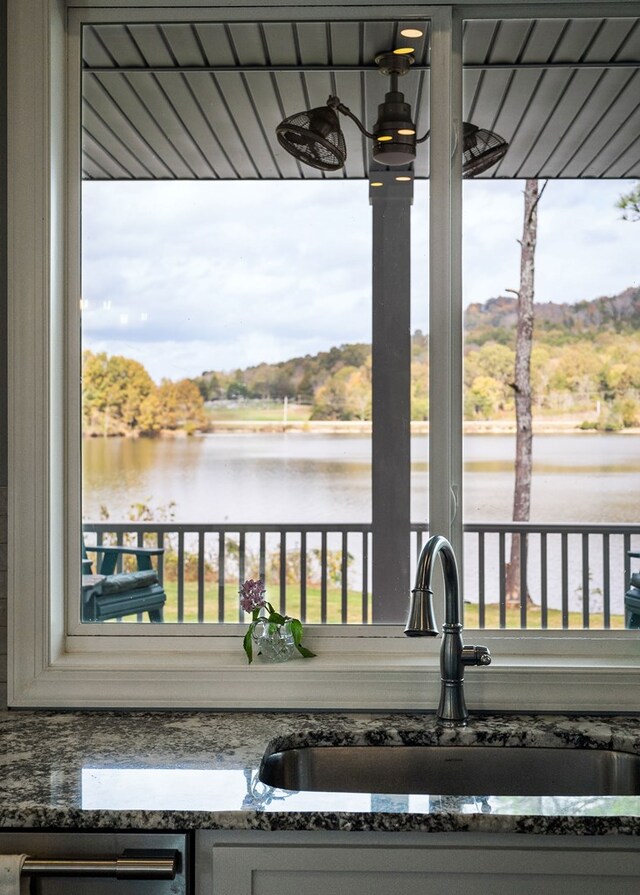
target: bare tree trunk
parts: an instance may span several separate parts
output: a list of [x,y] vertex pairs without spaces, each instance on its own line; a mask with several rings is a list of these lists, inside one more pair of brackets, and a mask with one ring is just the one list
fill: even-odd
[[[532,401],[530,369],[534,319],[533,308],[535,290],[534,285],[536,244],[537,240],[537,206],[542,193],[538,189],[538,179],[527,179],[525,186],[524,219],[521,244],[520,287],[516,293],[518,301],[514,389],[516,414],[516,446],[513,521],[529,522],[530,510],[532,459]],[[514,534],[511,543],[510,562],[506,566],[506,605],[519,606],[524,599],[531,602],[527,586],[521,588],[521,564],[523,549],[526,545],[526,538]]]

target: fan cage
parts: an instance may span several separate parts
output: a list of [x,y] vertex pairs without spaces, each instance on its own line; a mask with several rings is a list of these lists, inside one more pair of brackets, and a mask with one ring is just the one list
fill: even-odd
[[[287,118],[276,128],[277,140],[288,152],[301,161],[320,170],[331,171],[340,169],[345,163],[347,155],[346,143],[336,115],[329,107],[323,109],[307,111],[295,114]],[[320,126],[323,133],[318,132]]]
[[465,143],[463,151],[463,177],[468,178],[478,175],[499,162],[504,156],[508,148],[508,144],[503,138],[492,132],[485,129],[476,129],[465,135]]

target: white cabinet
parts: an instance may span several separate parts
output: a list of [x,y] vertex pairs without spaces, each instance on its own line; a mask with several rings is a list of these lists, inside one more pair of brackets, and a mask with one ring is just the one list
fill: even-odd
[[498,895],[634,895],[640,890],[640,842],[633,837],[528,836],[519,834],[423,833],[217,833],[212,831],[196,835],[197,866],[196,895],[299,895],[303,892],[325,895],[456,895],[466,891]]

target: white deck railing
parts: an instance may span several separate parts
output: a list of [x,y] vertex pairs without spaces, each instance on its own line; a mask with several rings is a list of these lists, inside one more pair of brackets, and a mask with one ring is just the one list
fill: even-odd
[[[180,622],[225,622],[245,620],[238,605],[238,586],[247,577],[261,577],[267,581],[269,602],[309,623],[371,624],[371,573],[372,537],[370,524],[245,524],[113,523],[85,523],[86,543],[114,543],[165,547],[158,571],[167,593],[166,620]],[[631,570],[630,550],[640,551],[640,525],[559,524],[509,523],[471,523],[465,526],[464,593],[467,625],[483,627],[558,628],[620,627],[624,612],[624,596]],[[528,594],[529,599],[518,599],[515,606],[506,602],[505,567],[509,560],[511,537],[521,539],[520,594]],[[429,531],[426,524],[411,525],[411,568]],[[407,605],[411,581],[405,594],[396,595],[399,624]]]

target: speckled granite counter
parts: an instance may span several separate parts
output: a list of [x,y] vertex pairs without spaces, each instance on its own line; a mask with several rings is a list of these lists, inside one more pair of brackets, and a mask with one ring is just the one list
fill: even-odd
[[258,781],[257,772],[265,747],[284,748],[309,744],[428,744],[443,743],[605,748],[640,753],[640,720],[620,717],[476,716],[465,730],[443,730],[431,715],[399,714],[211,713],[97,713],[0,712],[3,769],[0,804],[0,828],[22,828],[175,830],[202,829],[266,830],[451,831],[640,835],[640,796],[594,797],[439,797],[435,795],[394,795],[305,792],[293,793],[271,789]]

